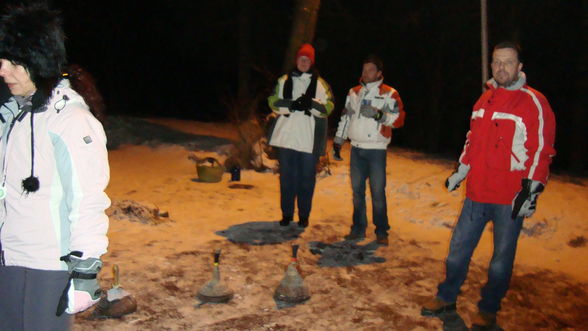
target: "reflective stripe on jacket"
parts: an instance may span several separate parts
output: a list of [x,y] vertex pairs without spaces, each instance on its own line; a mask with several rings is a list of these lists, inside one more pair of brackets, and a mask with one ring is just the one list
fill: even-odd
[[498,87],[493,79],[489,81],[488,88],[474,105],[470,123],[470,127],[460,162],[471,166],[468,176],[466,196],[474,201],[484,203],[510,204],[521,188],[521,179],[527,178],[539,181],[546,185],[549,173],[549,167],[556,152],[554,148],[555,132],[555,117],[547,99],[539,92],[526,85],[525,75],[521,72],[518,81],[508,88]]
[[[383,83],[383,79],[378,81],[366,84],[362,84],[350,89],[345,102],[345,107],[337,128],[336,137],[340,137],[344,140],[350,138],[352,146],[365,149],[386,149],[391,140],[393,128],[401,128],[404,124],[405,116],[404,105],[397,91],[393,88]],[[384,121],[381,123],[372,118],[365,117],[360,114],[360,108],[363,102],[367,102],[372,106],[384,112]]]

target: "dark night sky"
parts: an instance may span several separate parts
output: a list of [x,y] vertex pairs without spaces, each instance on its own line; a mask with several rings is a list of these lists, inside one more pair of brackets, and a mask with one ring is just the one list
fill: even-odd
[[[205,120],[226,120],[226,107],[223,102],[236,96],[239,47],[238,20],[241,9],[239,0],[196,1],[160,1],[149,5],[143,1],[101,1],[55,0],[50,3],[64,12],[69,60],[85,67],[94,75],[106,101],[109,113],[139,116],[164,116]],[[436,1],[384,0],[343,1],[322,0],[314,45],[317,49],[317,67],[332,87],[336,97],[336,110],[331,122],[334,128],[348,89],[357,83],[363,58],[369,53],[378,53],[384,60],[386,81],[400,92],[407,110],[407,125],[397,133],[392,144],[457,157],[463,143],[472,106],[481,92],[480,45],[480,2],[471,0]],[[584,49],[587,44],[588,3],[580,0],[526,1],[488,0],[489,46],[505,39],[519,41],[524,50],[524,68],[530,85],[546,95],[556,114],[558,124],[556,168],[587,174],[586,98],[588,57]],[[251,48],[253,53],[251,95],[269,93],[279,75],[289,35],[294,5],[294,0],[252,0],[254,11],[249,15]],[[260,113],[269,111],[264,103],[259,104]]]

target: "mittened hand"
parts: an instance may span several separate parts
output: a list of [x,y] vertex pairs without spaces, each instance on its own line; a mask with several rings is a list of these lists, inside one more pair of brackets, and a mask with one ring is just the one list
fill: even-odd
[[362,104],[360,108],[360,114],[365,117],[372,118],[373,118],[378,114],[379,110],[376,108],[368,104]]
[[448,177],[445,183],[445,185],[449,192],[450,192],[458,188],[463,180],[465,179],[470,169],[470,167],[471,166],[460,163],[458,167],[454,173]]
[[280,107],[291,108],[292,104],[295,101],[284,99],[279,99],[274,102],[274,107]]
[[97,274],[100,270],[102,266],[102,261],[96,258],[81,259],[82,253],[77,250],[65,256],[61,257],[62,261],[66,262],[70,276],[69,280],[63,292],[58,305],[56,315],[60,316],[64,311],[70,314],[74,314],[86,310],[98,302],[102,292],[97,279]]
[[537,200],[540,193],[542,193],[544,189],[544,185],[541,182],[525,178],[522,181],[522,187],[520,192],[516,196],[513,200],[512,205],[512,219],[516,219],[518,217],[529,217],[533,215],[536,209]]
[[294,111],[307,111],[311,109],[312,103],[312,99],[303,94],[293,102],[290,109]]
[[341,145],[337,143],[333,143],[333,158],[338,161],[342,161],[343,160],[340,154],[341,150]]
[[360,108],[360,114],[365,117],[372,118],[379,122],[383,122],[385,118],[385,115],[382,110],[376,108],[370,105],[362,105]]
[[298,100],[293,100],[295,101],[292,101],[288,108],[289,108],[289,110],[293,112],[293,111],[297,111],[301,107]]
[[[89,292],[81,290],[76,290],[74,285],[69,290],[73,293],[68,293],[68,298],[69,302],[68,307],[65,311],[69,314],[74,314],[85,311],[93,306],[99,302],[100,296],[99,294],[95,299]],[[93,282],[96,283],[91,286],[99,289],[97,282]],[[71,291],[73,287],[74,291]]]
[[300,97],[299,96],[300,102],[300,106],[303,108],[301,109],[306,111],[311,109],[312,105],[312,98],[305,94]]

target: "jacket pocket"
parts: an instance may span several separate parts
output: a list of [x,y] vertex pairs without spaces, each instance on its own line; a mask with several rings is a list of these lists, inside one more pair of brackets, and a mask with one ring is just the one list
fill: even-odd
[[492,120],[489,137],[488,138],[488,149],[486,157],[487,164],[490,168],[498,170],[509,171],[511,170],[512,147],[515,123],[513,121],[504,119],[499,119],[497,120]]

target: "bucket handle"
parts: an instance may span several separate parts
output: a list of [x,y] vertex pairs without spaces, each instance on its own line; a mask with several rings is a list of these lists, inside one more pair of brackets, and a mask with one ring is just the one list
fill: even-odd
[[203,165],[207,162],[211,164],[213,165],[211,166],[217,166],[221,167],[221,165],[217,159],[212,157],[207,157],[203,159],[201,159],[198,163],[199,165]]

